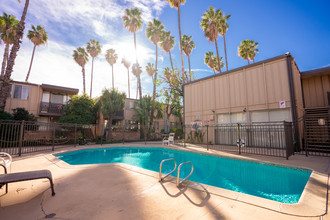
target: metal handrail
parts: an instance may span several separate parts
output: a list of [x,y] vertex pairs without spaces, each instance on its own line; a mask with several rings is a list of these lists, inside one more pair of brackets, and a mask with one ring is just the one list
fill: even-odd
[[[170,159],[165,159],[161,161],[159,171],[159,182],[163,181],[164,179],[175,171],[177,166],[176,161],[172,158]],[[163,163],[167,161],[170,161],[173,160],[175,164],[175,168],[170,172],[163,177],[162,178],[162,174],[161,170],[162,172],[162,167]]]
[[[191,161],[186,162],[182,163],[181,163],[178,168],[177,177],[177,187],[181,186],[179,185],[181,184],[191,176],[193,172],[193,165]],[[189,175],[180,182],[180,174],[181,166],[185,164],[187,164],[190,163],[191,165],[191,171]]]
[[[12,158],[13,157],[9,154],[5,152],[0,152],[0,160],[2,160],[4,164],[4,166],[9,167],[9,171],[11,172]],[[4,156],[8,157],[7,161],[4,157],[3,159],[3,155]]]

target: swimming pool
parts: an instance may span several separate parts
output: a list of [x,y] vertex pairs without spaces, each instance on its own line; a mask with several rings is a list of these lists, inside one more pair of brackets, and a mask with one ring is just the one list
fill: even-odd
[[[123,163],[158,172],[160,163],[163,159],[174,158],[178,165],[184,162],[191,161],[194,167],[194,171],[189,180],[234,191],[252,195],[280,202],[293,204],[298,202],[312,171],[305,169],[296,169],[266,164],[228,158],[213,156],[163,148],[114,147],[110,148],[86,149],[60,154],[56,154],[55,156],[71,165],[111,163]],[[173,169],[174,165],[173,160],[163,164],[162,173],[168,173]],[[190,173],[190,166],[183,166],[179,177],[183,178]],[[171,175],[176,177],[176,171]]]

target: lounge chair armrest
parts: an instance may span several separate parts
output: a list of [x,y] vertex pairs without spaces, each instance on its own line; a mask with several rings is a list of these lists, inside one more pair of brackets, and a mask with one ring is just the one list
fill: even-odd
[[[1,164],[0,165],[1,166],[4,168],[4,173],[7,174],[7,169],[5,165]],[[0,158],[0,159],[4,159],[2,158]]]

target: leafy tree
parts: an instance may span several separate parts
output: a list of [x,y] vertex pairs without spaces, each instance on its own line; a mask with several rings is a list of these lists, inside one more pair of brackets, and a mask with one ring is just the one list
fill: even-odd
[[14,119],[13,115],[7,112],[0,110],[0,120],[14,120]]
[[121,63],[127,68],[128,74],[128,98],[130,98],[130,87],[129,72],[129,68],[131,64],[130,61],[125,58],[122,58],[122,62]]
[[181,58],[182,74],[182,78],[184,82],[185,80],[185,75],[184,66],[183,57],[182,40],[181,28],[180,11],[180,5],[185,3],[187,1],[185,0],[167,0],[165,1],[169,2],[170,6],[173,7],[177,8],[178,12],[178,19],[179,35],[179,40],[180,50]]
[[175,43],[174,38],[175,37],[171,36],[171,32],[169,30],[168,32],[164,31],[163,33],[162,31],[160,46],[166,53],[170,53],[169,54],[172,70],[173,72],[174,70],[172,59],[170,50],[171,51],[172,50]]
[[91,84],[90,93],[90,97],[92,97],[92,92],[93,76],[93,68],[94,58],[98,56],[101,52],[101,46],[99,42],[95,40],[91,39],[87,44],[86,48],[88,53],[89,53],[92,58],[92,62],[91,77]]
[[24,108],[15,108],[17,109],[13,109],[13,119],[15,120],[19,120],[19,121],[23,120],[28,121],[37,121],[36,117],[32,114],[31,114]]
[[123,110],[125,103],[126,94],[124,93],[118,92],[118,90],[114,89],[109,90],[105,89],[102,93],[101,98],[100,96],[101,110],[103,115],[108,118],[108,136],[107,138],[108,142],[111,138],[112,129],[111,131],[112,124],[112,120],[115,113],[115,112]]
[[29,38],[34,45],[33,51],[31,59],[30,65],[25,81],[27,82],[29,77],[32,66],[32,64],[36,47],[47,43],[48,37],[47,33],[44,28],[39,25],[36,27],[35,28],[32,24],[31,26],[32,30],[29,30],[28,33],[27,37]]
[[189,73],[191,73],[190,56],[190,55],[192,51],[192,49],[196,48],[194,43],[191,39],[192,39],[192,36],[184,35],[183,34],[182,43],[182,47],[185,54],[188,58],[189,68]]
[[220,69],[220,73],[221,73],[220,62],[220,58],[218,48],[217,40],[219,32],[220,25],[221,11],[219,10],[216,11],[212,6],[202,15],[202,19],[203,19],[200,24],[204,32],[205,37],[211,42],[214,42],[216,47],[218,62],[218,68]]
[[83,91],[84,95],[86,93],[85,84],[85,66],[88,61],[88,55],[84,48],[80,47],[73,51],[73,58],[76,62],[78,65],[82,67],[83,87]]
[[3,78],[6,67],[7,62],[8,58],[10,45],[12,45],[14,42],[16,36],[17,28],[19,21],[12,15],[8,15],[4,12],[2,17],[0,17],[0,22],[1,26],[0,31],[0,36],[4,43],[5,43],[5,47],[2,65],[1,72],[1,78]]
[[3,79],[4,79],[1,86],[0,87],[0,110],[4,110],[6,103],[7,98],[10,91],[10,80],[15,60],[22,41],[21,40],[23,36],[25,25],[25,20],[29,4],[29,0],[25,0],[25,4],[20,21],[17,26],[16,36],[12,47],[11,50],[7,64],[5,72]]
[[72,96],[70,100],[68,101],[67,105],[64,109],[64,111],[65,115],[61,117],[59,121],[62,123],[86,124],[93,124],[96,122],[97,116],[97,108],[95,102],[92,98],[88,97],[86,93],[84,93],[84,94],[80,96],[76,95]]
[[152,97],[150,96],[144,96],[138,103],[137,108],[136,106],[137,117],[139,118],[140,122],[140,127],[143,132],[144,137],[146,138],[149,133],[151,132],[151,128],[150,124],[151,116],[150,118],[151,113],[154,113],[154,118],[158,119],[163,117],[162,113],[163,109],[163,107],[162,103],[156,102],[154,102]]
[[105,59],[106,57],[107,62],[111,65],[112,69],[112,90],[114,87],[114,77],[113,66],[116,62],[118,58],[118,56],[115,51],[115,50],[111,48],[112,49],[108,49],[106,52]]

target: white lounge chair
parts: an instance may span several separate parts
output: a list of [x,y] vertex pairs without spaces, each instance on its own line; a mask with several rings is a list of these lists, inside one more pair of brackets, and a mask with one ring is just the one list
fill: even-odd
[[169,139],[169,144],[171,144],[171,141],[173,145],[174,143],[174,141],[175,133],[170,133],[169,136],[168,141]]
[[0,164],[1,164],[8,170],[9,167],[9,172],[11,172],[12,159],[11,155],[5,152],[0,152]]

